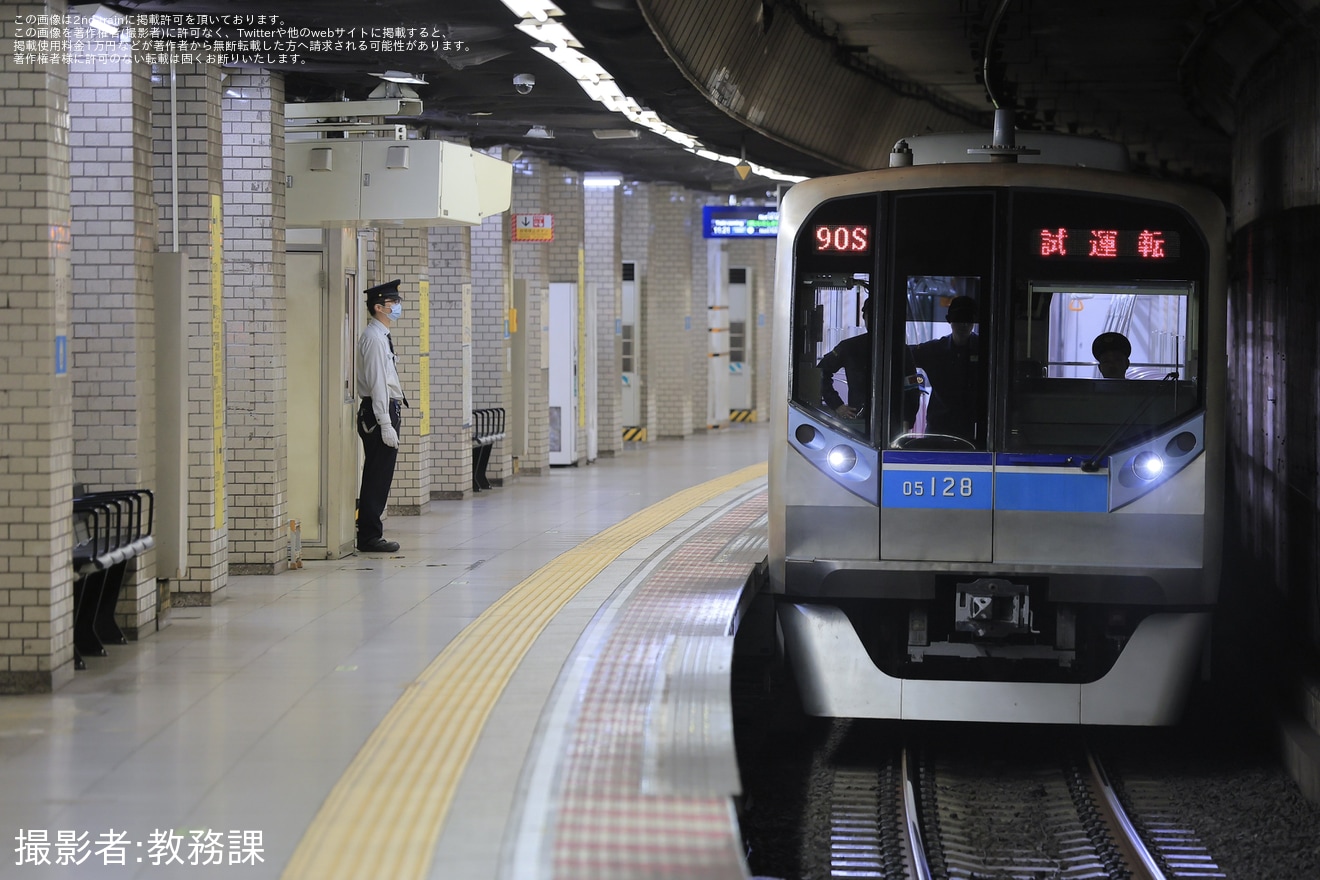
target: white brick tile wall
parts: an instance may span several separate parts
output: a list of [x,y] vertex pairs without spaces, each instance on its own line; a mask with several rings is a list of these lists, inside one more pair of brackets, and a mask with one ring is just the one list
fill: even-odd
[[621,367],[620,335],[617,328],[621,313],[621,282],[622,192],[620,188],[590,188],[585,191],[584,222],[587,285],[595,288],[597,307],[595,332],[597,336],[597,401],[598,453],[602,456],[613,456],[622,452]]
[[[217,425],[212,323],[211,219],[213,198],[220,198],[223,191],[220,69],[214,66],[176,66],[177,162],[171,153],[171,96],[168,82],[154,85],[152,126],[154,167],[153,192],[158,210],[157,242],[161,249],[174,250],[173,203],[178,200],[178,248],[194,257],[188,323],[189,443],[188,574],[170,585],[173,602],[183,605],[210,605],[228,582],[228,525],[224,515],[217,524],[217,511],[224,512],[224,425]],[[177,167],[178,189],[173,191],[171,167]]]
[[389,512],[403,515],[420,515],[430,505],[432,476],[430,438],[419,435],[420,415],[420,317],[418,301],[418,282],[429,279],[429,235],[427,229],[387,227],[379,230],[378,281],[371,282],[368,286],[397,278],[402,280],[400,291],[405,300],[402,317],[391,328],[401,386],[411,406],[404,410],[398,460],[389,498]]
[[[549,287],[548,247],[542,242],[515,242],[511,244],[513,276],[527,280],[528,287],[528,304],[525,315],[518,315],[519,330],[528,334],[526,351],[527,375],[512,380],[526,383],[527,409],[525,431],[526,446],[519,464],[520,473],[528,475],[547,474],[549,438],[547,371],[541,368],[542,347],[548,321],[544,309]],[[511,214],[529,213],[536,214],[550,213],[547,192],[548,165],[540,159],[520,158],[514,165]],[[516,418],[519,414],[511,413],[510,418]]]
[[227,496],[230,572],[237,574],[272,574],[286,569],[288,556],[287,369],[285,282],[284,86],[282,74],[256,71],[231,71],[222,101],[224,208],[224,258]]
[[[457,501],[472,494],[472,444],[471,411],[475,404],[464,407],[466,385],[472,382],[471,346],[466,371],[463,359],[464,332],[463,321],[465,295],[470,321],[472,317],[471,231],[465,227],[435,227],[429,233],[430,316],[431,460],[431,498]],[[475,328],[469,327],[469,341]]]
[[[73,479],[94,491],[156,486],[156,457],[155,374],[153,259],[155,248],[155,204],[152,197],[150,70],[146,66],[102,61],[95,65],[76,66],[69,72],[72,241],[72,335],[70,341],[70,370],[73,380]],[[131,639],[155,630],[157,609],[155,551],[149,551],[129,564],[118,605],[118,624]]]
[[[71,501],[72,475],[72,375],[56,375],[56,336],[70,336],[71,238],[67,69],[57,64],[38,69],[16,65],[12,54],[0,53],[0,692],[50,691],[72,677]],[[66,7],[61,3],[7,3],[4,15],[61,13]]]

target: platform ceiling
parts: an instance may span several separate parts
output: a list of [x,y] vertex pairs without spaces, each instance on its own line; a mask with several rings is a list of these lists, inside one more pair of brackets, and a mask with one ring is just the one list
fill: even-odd
[[[561,0],[562,22],[629,95],[669,124],[698,138],[707,148],[794,174],[810,176],[858,169],[872,163],[838,146],[842,132],[861,131],[883,151],[917,125],[989,130],[993,101],[1016,110],[1019,127],[1097,134],[1128,144],[1137,166],[1159,176],[1202,181],[1224,192],[1231,172],[1232,101],[1238,85],[1283,42],[1320,27],[1320,0],[858,0]],[[701,190],[760,198],[773,184],[754,175],[743,182],[729,165],[702,159],[643,129],[637,138],[602,140],[595,134],[638,128],[589,98],[573,78],[533,48],[535,39],[516,29],[518,18],[499,0],[126,0],[109,5],[122,11],[280,16],[284,24],[307,28],[402,27],[440,31],[452,41],[449,51],[308,51],[298,64],[272,66],[285,72],[288,101],[360,100],[382,82],[371,73],[398,69],[422,75],[428,83],[412,86],[424,103],[423,115],[399,120],[435,136],[465,139],[474,146],[511,145],[575,170],[620,172],[628,179],[675,182]],[[911,111],[863,119],[854,111],[836,112],[807,132],[784,133],[767,121],[778,83],[792,83],[796,52],[824,51],[841,76],[859,77],[879,102],[898,95]],[[530,94],[520,94],[512,82],[517,74],[532,74],[537,82]],[[714,77],[699,69],[699,59],[731,59]],[[759,106],[736,106],[730,95],[758,95]],[[527,137],[535,124],[553,131],[553,140]],[[659,18],[670,22],[662,35],[647,24]],[[714,9],[726,16],[719,28],[708,20]]]

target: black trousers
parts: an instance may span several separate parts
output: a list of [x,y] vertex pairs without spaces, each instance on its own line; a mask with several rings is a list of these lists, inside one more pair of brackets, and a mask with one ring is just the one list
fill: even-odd
[[[383,526],[381,518],[385,510],[397,460],[398,450],[385,444],[381,438],[371,401],[368,397],[361,402],[357,418],[357,430],[363,444],[364,463],[358,501],[357,540],[359,544],[372,542],[383,537]],[[396,434],[401,432],[401,401],[391,400],[389,404],[389,415]]]

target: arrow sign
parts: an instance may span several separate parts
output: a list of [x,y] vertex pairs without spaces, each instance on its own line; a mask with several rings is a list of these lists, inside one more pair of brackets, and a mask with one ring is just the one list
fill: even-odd
[[553,214],[515,214],[511,237],[512,241],[537,242],[553,241]]

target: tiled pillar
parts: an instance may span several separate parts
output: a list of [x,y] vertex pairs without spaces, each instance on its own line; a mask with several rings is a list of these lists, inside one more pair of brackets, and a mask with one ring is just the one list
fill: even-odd
[[429,435],[423,435],[423,405],[429,406],[428,391],[423,385],[421,374],[422,362],[420,344],[424,328],[424,311],[422,285],[427,285],[429,301],[429,230],[424,228],[387,227],[380,230],[375,284],[401,278],[400,292],[405,300],[401,319],[393,324],[391,331],[399,378],[410,407],[404,409],[398,459],[389,497],[388,509],[391,514],[418,515],[429,508],[431,497],[431,441]]
[[656,420],[648,428],[651,435],[661,438],[680,438],[693,434],[693,379],[691,373],[692,337],[697,327],[692,308],[692,227],[689,194],[681,187],[670,185],[654,185],[650,199],[651,239],[642,305],[647,324],[644,358],[646,376],[643,380],[656,404]]
[[585,225],[586,277],[589,292],[594,288],[596,298],[597,374],[597,394],[598,454],[603,457],[614,456],[622,451],[621,372],[619,322],[621,315],[621,285],[622,195],[620,187],[585,189]]
[[646,307],[650,258],[652,219],[650,213],[653,196],[652,185],[635,183],[624,187],[622,196],[621,247],[621,260],[634,263],[638,300],[634,331],[634,365],[640,386],[638,390],[640,427],[654,433],[656,423],[656,404],[655,387],[651,381],[648,364],[648,353],[652,343],[650,316]]
[[[511,300],[511,274],[512,260],[508,212],[485,218],[481,224],[469,230],[472,290],[472,408],[505,408],[507,417],[512,408],[508,317]],[[494,486],[501,486],[512,475],[511,436],[507,420],[505,438],[494,444],[486,472],[487,478]]]
[[[226,494],[224,339],[212,329],[223,326],[223,261],[221,86],[219,67],[212,65],[185,65],[163,71],[153,90],[154,195],[158,211],[157,241],[162,250],[176,250],[173,207],[177,199],[178,250],[192,256],[188,309],[188,473],[188,574],[170,585],[173,605],[209,605],[218,599],[228,580],[228,516]],[[171,150],[172,105],[177,138],[177,154]],[[171,101],[171,76],[175,82]],[[177,167],[177,192],[173,183]]]
[[578,415],[563,429],[573,432],[576,438],[575,445],[577,463],[586,463],[588,459],[586,435],[588,396],[586,392],[586,379],[591,372],[583,361],[588,351],[583,335],[585,316],[584,191],[581,173],[558,167],[549,167],[547,171],[547,188],[548,210],[554,217],[554,237],[548,248],[548,262],[549,282],[579,284],[577,393]]
[[[513,382],[525,382],[526,408],[524,432],[525,441],[518,467],[519,473],[526,475],[543,475],[549,467],[548,370],[541,366],[549,323],[545,307],[548,294],[548,250],[546,242],[513,242],[513,278],[526,280],[528,291],[525,313],[518,316],[519,332],[526,334],[526,370],[524,376],[514,377]],[[550,214],[546,189],[548,167],[542,160],[522,158],[514,163],[511,214]],[[511,419],[521,414],[511,412]]]
[[[0,53],[0,693],[50,691],[72,678],[71,501],[72,473],[72,385],[64,352],[70,332],[70,224],[68,76],[67,66],[19,64],[13,52]],[[65,3],[8,3],[4,13],[6,28],[14,16],[62,14]]]
[[231,72],[225,86],[222,121],[224,144],[224,269],[227,474],[230,572],[236,574],[275,574],[288,568],[287,359],[285,324],[285,244],[284,91],[282,75],[256,70]]
[[[151,176],[151,87],[149,66],[100,60],[94,65],[75,66],[69,73],[72,246],[72,322],[70,344],[70,371],[73,381],[73,479],[93,491],[136,488],[156,489],[155,322],[153,286],[156,219]],[[150,550],[129,562],[118,603],[118,624],[130,639],[155,631],[157,610],[155,550]]]
[[473,317],[470,231],[468,227],[444,226],[429,229],[429,275],[432,280],[430,292],[430,428],[432,473],[430,494],[433,499],[457,500],[469,497],[472,491],[472,427]]

